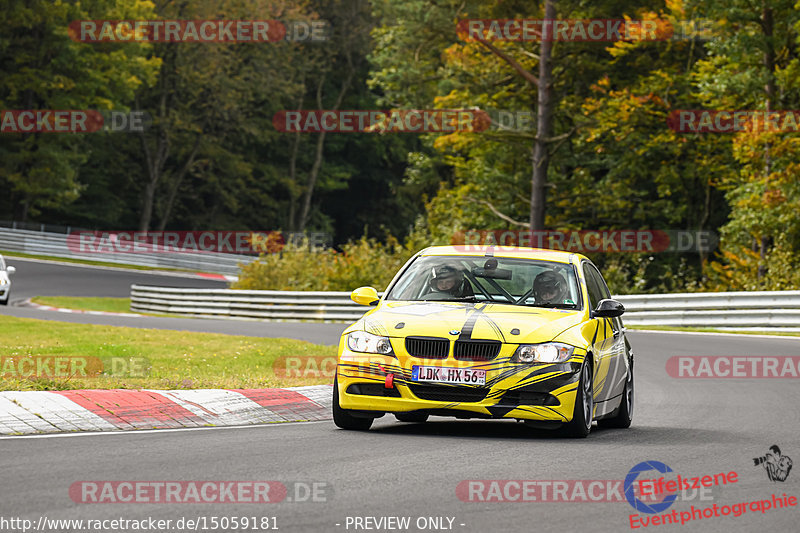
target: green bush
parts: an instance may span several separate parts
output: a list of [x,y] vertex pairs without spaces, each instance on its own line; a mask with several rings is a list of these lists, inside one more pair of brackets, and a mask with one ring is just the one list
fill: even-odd
[[242,267],[238,282],[233,285],[233,289],[268,290],[343,291],[350,291],[360,286],[372,286],[381,291],[387,286],[395,274],[417,249],[413,239],[409,239],[404,247],[392,236],[383,244],[374,239],[363,237],[357,241],[344,244],[340,253],[332,249],[313,251],[304,245],[288,246],[279,253],[262,254],[258,260]]

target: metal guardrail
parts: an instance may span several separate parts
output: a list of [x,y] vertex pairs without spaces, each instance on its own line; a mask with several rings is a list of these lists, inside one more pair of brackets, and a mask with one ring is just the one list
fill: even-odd
[[132,265],[159,268],[169,268],[234,275],[239,275],[239,263],[248,263],[258,259],[254,256],[208,252],[164,253],[125,253],[115,252],[93,253],[80,253],[70,249],[67,243],[67,234],[4,228],[0,228],[0,250],[14,251],[28,254],[107,262],[124,265]]
[[[182,314],[187,316],[245,319],[340,321],[355,321],[370,309],[350,301],[350,292],[272,291],[216,289],[182,289],[133,285],[131,289],[131,307],[132,311]],[[800,291],[764,292],[693,293],[658,295],[621,295],[613,297],[625,305],[624,324],[632,326],[659,325],[689,327],[710,327],[724,329],[777,329],[800,330]]]
[[648,325],[658,325],[688,327],[710,327],[722,329],[781,329],[800,331],[800,291],[740,291],[736,292],[668,294],[662,295],[629,295],[616,297],[626,308],[624,319],[625,324],[633,326]]
[[350,292],[282,291],[212,289],[188,289],[156,287],[133,285],[131,289],[131,311],[182,314],[201,317],[252,319],[303,320],[340,321],[354,321],[361,317],[369,308],[354,303],[350,298]]

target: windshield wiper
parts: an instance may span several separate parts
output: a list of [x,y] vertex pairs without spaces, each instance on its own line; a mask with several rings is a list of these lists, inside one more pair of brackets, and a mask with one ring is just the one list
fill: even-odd
[[476,302],[479,300],[474,296],[464,296],[462,297],[452,297],[444,299],[426,299],[420,300],[427,302],[440,302],[455,301]]
[[577,310],[574,304],[569,304],[547,303],[543,303],[539,304],[533,303],[535,304],[523,304],[526,306],[530,307],[553,308],[558,309]]

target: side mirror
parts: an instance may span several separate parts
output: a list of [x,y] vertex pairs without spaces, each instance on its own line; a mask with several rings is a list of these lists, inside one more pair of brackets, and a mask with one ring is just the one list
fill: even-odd
[[379,298],[378,294],[375,288],[371,287],[360,287],[351,292],[350,296],[353,301],[361,305],[368,305],[372,306],[377,305]]
[[13,266],[7,266],[6,271],[9,275],[12,274],[14,274],[16,272],[16,268]]
[[596,309],[591,312],[591,318],[604,317],[608,317],[612,318],[621,316],[625,310],[623,304],[618,301],[611,299],[603,299],[598,304]]

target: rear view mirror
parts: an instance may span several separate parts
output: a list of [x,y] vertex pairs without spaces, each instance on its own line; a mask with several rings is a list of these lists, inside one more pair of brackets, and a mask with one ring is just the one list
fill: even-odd
[[6,271],[9,275],[12,274],[14,274],[16,272],[16,268],[13,266],[7,266]]
[[371,287],[360,287],[351,292],[351,300],[361,305],[376,305],[380,299],[375,288]]
[[621,316],[625,310],[623,304],[618,301],[611,299],[602,299],[598,304],[595,310],[591,314],[592,318],[603,317],[607,317],[612,318]]
[[476,268],[472,270],[472,275],[476,277],[485,278],[508,280],[512,279],[512,271],[508,269],[497,268],[493,269],[480,268]]

